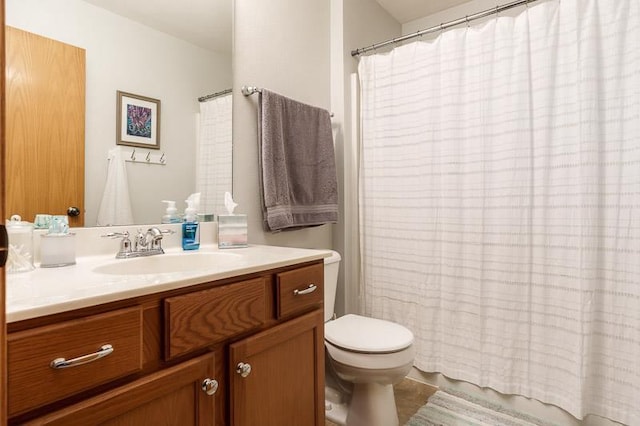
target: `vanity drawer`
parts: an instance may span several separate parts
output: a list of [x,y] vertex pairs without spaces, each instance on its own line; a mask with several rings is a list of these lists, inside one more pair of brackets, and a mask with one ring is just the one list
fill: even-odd
[[[9,417],[72,395],[123,376],[140,371],[142,367],[142,308],[132,307],[14,333],[8,334],[8,405]],[[106,349],[100,352],[105,355],[90,361],[65,368],[54,369],[51,365],[53,360],[64,358],[70,363],[79,357],[96,353],[102,348]],[[111,345],[114,350],[110,353],[104,345]]]
[[262,278],[257,278],[165,299],[164,303],[165,321],[165,358],[170,359],[200,348],[220,342],[242,333],[259,327],[267,321],[267,311],[269,281]]
[[324,269],[323,264],[317,264],[277,274],[277,308],[278,318],[284,317],[307,309],[315,305],[319,305],[323,301],[324,289]]

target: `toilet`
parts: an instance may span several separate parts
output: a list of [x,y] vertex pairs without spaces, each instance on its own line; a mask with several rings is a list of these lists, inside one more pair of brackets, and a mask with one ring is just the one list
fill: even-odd
[[399,424],[394,396],[393,385],[402,380],[411,369],[415,355],[412,332],[403,326],[392,322],[350,314],[332,320],[333,316],[339,266],[341,258],[336,251],[332,255],[324,260],[325,353],[326,357],[325,413],[328,420],[341,425],[356,426],[395,426]]

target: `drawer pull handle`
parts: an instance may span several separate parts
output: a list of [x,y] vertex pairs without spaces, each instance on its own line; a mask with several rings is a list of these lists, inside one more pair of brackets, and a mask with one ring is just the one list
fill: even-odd
[[304,295],[309,294],[313,292],[317,289],[317,286],[313,284],[310,284],[306,289],[300,290],[297,289],[293,291],[293,292],[295,296],[300,295]]
[[236,372],[242,376],[244,378],[246,378],[251,372],[251,365],[248,363],[243,363],[241,362],[237,364]]
[[218,381],[214,379],[206,378],[202,383],[202,389],[207,395],[211,396],[215,394],[217,392],[219,385]]
[[106,344],[101,347],[97,352],[90,354],[85,355],[75,358],[68,360],[64,358],[57,358],[50,362],[50,367],[56,369],[61,369],[73,367],[89,363],[113,353],[114,349],[112,345]]

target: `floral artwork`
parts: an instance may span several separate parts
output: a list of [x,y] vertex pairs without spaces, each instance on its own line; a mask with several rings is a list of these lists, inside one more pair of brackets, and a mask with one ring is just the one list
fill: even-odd
[[150,138],[152,134],[152,112],[150,108],[143,107],[138,105],[128,104],[127,107],[127,135]]
[[116,123],[117,131],[116,144],[122,145],[155,149],[159,149],[160,133],[160,100],[134,94],[117,91],[117,118]]

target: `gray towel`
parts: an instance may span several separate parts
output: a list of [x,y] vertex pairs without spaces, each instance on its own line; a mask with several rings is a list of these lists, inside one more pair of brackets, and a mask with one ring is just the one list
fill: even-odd
[[263,89],[259,98],[260,160],[262,169],[261,180],[264,228],[271,231],[289,230],[337,222],[338,208],[337,180],[332,132],[329,111],[304,104]]

